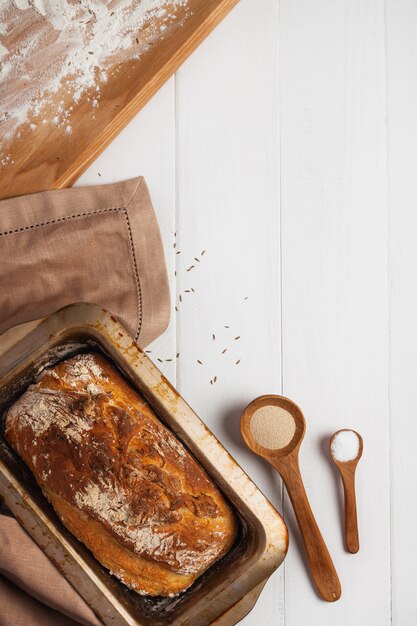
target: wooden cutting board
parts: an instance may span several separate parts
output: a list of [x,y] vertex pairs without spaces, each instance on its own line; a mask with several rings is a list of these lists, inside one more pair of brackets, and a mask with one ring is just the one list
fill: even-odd
[[[0,92],[0,199],[43,190],[70,186],[118,134],[239,0],[183,0],[177,4],[166,1],[167,10],[162,18],[156,11],[134,34],[133,43],[144,48],[139,58],[129,58],[129,50],[113,56],[99,72],[105,72],[106,80],[97,79],[98,85],[89,86],[77,100],[68,85],[72,78],[65,78],[55,93],[49,93],[45,101],[40,97],[31,110],[25,112],[25,118],[17,124],[11,117],[6,105],[12,90],[25,89],[32,76],[37,80],[57,57],[55,40],[56,32],[51,28],[44,50],[38,50],[30,59],[27,75],[19,76],[19,80],[4,80]],[[9,55],[0,60],[0,75],[17,50],[22,50],[22,39],[28,49],[32,37],[36,40],[36,25],[43,29],[46,17],[35,14],[30,6],[24,11],[13,5],[3,21],[3,35],[0,30],[0,53],[6,49]],[[115,13],[118,9],[118,0],[113,0]],[[23,5],[28,0],[20,0],[16,5]],[[85,55],[91,54],[86,43]],[[70,7],[77,0],[68,0]],[[48,61],[49,48],[53,54]],[[62,120],[62,110],[67,116]]]

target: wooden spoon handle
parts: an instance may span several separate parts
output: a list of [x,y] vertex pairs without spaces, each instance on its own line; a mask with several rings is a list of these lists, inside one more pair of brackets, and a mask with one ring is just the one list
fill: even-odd
[[299,467],[297,453],[286,457],[285,462],[274,461],[274,465],[282,477],[290,497],[303,539],[313,580],[318,592],[325,601],[333,602],[341,597],[341,585],[330,555],[312,512],[304,486]]
[[345,538],[347,550],[351,553],[357,553],[359,550],[359,539],[357,517],[356,499],[355,490],[355,478],[354,473],[344,474],[342,476],[344,490],[345,512]]

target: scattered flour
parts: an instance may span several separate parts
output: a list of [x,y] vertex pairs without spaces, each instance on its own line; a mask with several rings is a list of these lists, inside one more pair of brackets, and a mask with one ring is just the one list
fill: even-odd
[[108,81],[109,72],[117,70],[116,63],[139,59],[156,39],[166,36],[172,26],[179,24],[178,9],[187,6],[187,0],[0,0],[0,144],[10,141],[21,124],[29,122],[33,131],[40,124],[62,128],[63,132],[70,134],[72,130],[70,119],[74,110],[86,92],[95,88],[94,98],[88,99],[95,110],[99,106],[101,86]]

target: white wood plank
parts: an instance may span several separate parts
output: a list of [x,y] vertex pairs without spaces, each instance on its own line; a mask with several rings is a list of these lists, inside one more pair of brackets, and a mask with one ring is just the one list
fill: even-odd
[[[388,624],[390,620],[388,369],[386,174],[384,9],[380,0],[319,2],[280,0],[280,28],[275,0],[243,0],[182,68],[176,79],[176,155],[174,125],[174,79],[167,84],[81,179],[81,184],[118,180],[145,174],[165,241],[174,304],[180,306],[166,334],[151,347],[153,360],[171,358],[179,350],[178,381],[179,389],[276,506],[280,507],[280,484],[272,470],[241,446],[237,417],[245,404],[258,394],[281,391],[280,248],[278,99],[280,95],[283,244],[283,362],[284,392],[302,404],[309,427],[300,460],[313,507],[340,574],[344,596],[334,607],[318,600],[307,577],[294,532],[286,564],[285,611],[283,568],[270,580],[253,612],[242,623],[299,626],[306,624]],[[411,625],[417,613],[411,557],[416,551],[412,524],[416,511],[409,491],[416,468],[412,447],[415,432],[412,360],[417,340],[413,325],[416,310],[413,235],[416,218],[413,214],[416,130],[415,45],[416,8],[412,0],[387,1],[389,149],[391,252],[391,376],[393,513],[393,625]],[[365,453],[357,474],[361,551],[354,557],[344,552],[335,478],[322,444],[333,431],[347,425],[358,428],[365,438]],[[175,383],[175,362],[158,363]],[[177,220],[175,216],[175,162],[177,181]],[[180,255],[173,255],[174,230]],[[178,271],[178,288],[173,277],[175,263]],[[278,42],[281,80],[278,86]],[[287,502],[287,518],[293,523]]]
[[393,626],[415,624],[417,620],[417,596],[415,592],[415,556],[417,552],[417,538],[415,530],[415,520],[417,516],[417,503],[414,497],[417,462],[415,443],[417,436],[416,405],[417,399],[416,370],[415,366],[417,349],[417,299],[416,295],[417,275],[417,250],[416,246],[417,220],[416,206],[417,200],[417,86],[416,82],[417,62],[417,4],[409,0],[387,1],[387,75],[389,147],[388,157],[390,234],[390,323],[391,374],[390,381],[391,422],[392,500],[392,594]]
[[[313,2],[302,0],[280,0],[281,201],[282,223],[283,380],[285,394],[299,403],[306,414],[307,434],[301,449],[301,466],[313,509],[339,573],[343,590],[342,600],[330,606],[316,597],[295,540],[286,561],[286,626],[298,626],[306,624],[371,625],[383,626],[390,623],[390,544],[388,402],[387,391],[388,363],[387,350],[388,306],[386,269],[387,259],[386,153],[384,35],[384,5],[382,0],[324,0]],[[328,437],[341,427],[355,427],[364,437],[364,452],[357,478],[361,550],[354,557],[344,551],[335,477],[327,453]]]
[[[131,178],[141,175],[145,177],[161,230],[169,276],[171,294],[175,294],[175,280],[174,273],[175,257],[173,247],[175,224],[175,114],[174,77],[165,85],[101,155],[79,180],[77,184],[82,185],[114,182]],[[171,322],[168,330],[147,349],[151,351],[150,357],[175,385],[175,364],[176,344],[175,315],[171,315]],[[172,310],[174,306],[174,298],[172,298]],[[162,359],[162,364],[156,359]]]
[[[262,393],[279,392],[281,383],[280,350],[280,274],[278,96],[278,7],[275,0],[242,0],[223,22],[182,67],[177,76],[177,111],[178,243],[177,268],[178,273],[177,324],[179,352],[177,382],[182,394],[275,504],[280,505],[280,484],[278,478],[267,465],[244,448],[239,431],[239,415],[247,403]],[[242,623],[283,624],[282,567],[271,579],[256,608]]]

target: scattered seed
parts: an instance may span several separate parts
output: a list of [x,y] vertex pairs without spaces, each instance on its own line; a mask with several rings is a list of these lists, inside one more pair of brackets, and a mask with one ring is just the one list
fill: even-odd
[[245,297],[244,300],[247,300],[248,298],[249,297]]
[[195,293],[195,289],[193,288],[191,288],[191,290],[194,294]]
[[186,288],[185,293],[190,293],[190,291],[191,290],[187,289]]
[[157,360],[162,363],[163,362],[162,359],[158,358]]
[[171,358],[167,359],[164,360],[167,362],[172,362],[173,359]]
[[200,262],[200,260],[196,257],[194,257],[194,260],[198,262]]
[[233,339],[235,340],[239,340],[240,338],[240,336],[237,336]]
[[214,340],[216,339],[215,334],[212,334],[213,341]]
[[99,172],[98,171],[98,176],[101,177],[101,173]]
[[195,266],[193,265],[186,269],[187,272],[192,270]]
[[181,353],[177,353],[176,356],[176,358],[179,358],[180,354]]
[[174,276],[177,276],[177,272],[175,269],[174,274]]
[[174,237],[178,236],[177,235],[177,232],[174,232]]
[[177,255],[181,253],[182,252],[178,251],[176,253]]
[[140,39],[136,38],[136,43],[139,44],[139,40]]
[[175,309],[178,313],[178,306],[175,306]]
[[215,376],[213,380],[213,383],[216,383],[217,380],[217,376]]
[[182,296],[180,293],[179,297],[179,301],[182,302]]
[[144,351],[148,354],[151,354],[153,352],[150,350],[146,350]]
[[173,246],[174,250],[176,247],[176,243],[174,243]]
[[225,348],[222,352],[223,355],[227,350],[227,348]]
[[241,361],[241,359],[240,359],[236,361],[236,365],[238,365]]
[[203,250],[200,255],[201,256],[203,256],[205,254],[206,250]]
[[213,382],[210,378],[210,384],[213,385]]
[[224,328],[228,329],[231,327],[226,325],[225,324]]
[[197,364],[198,362],[201,366],[202,365],[204,364],[199,360],[197,360]]

